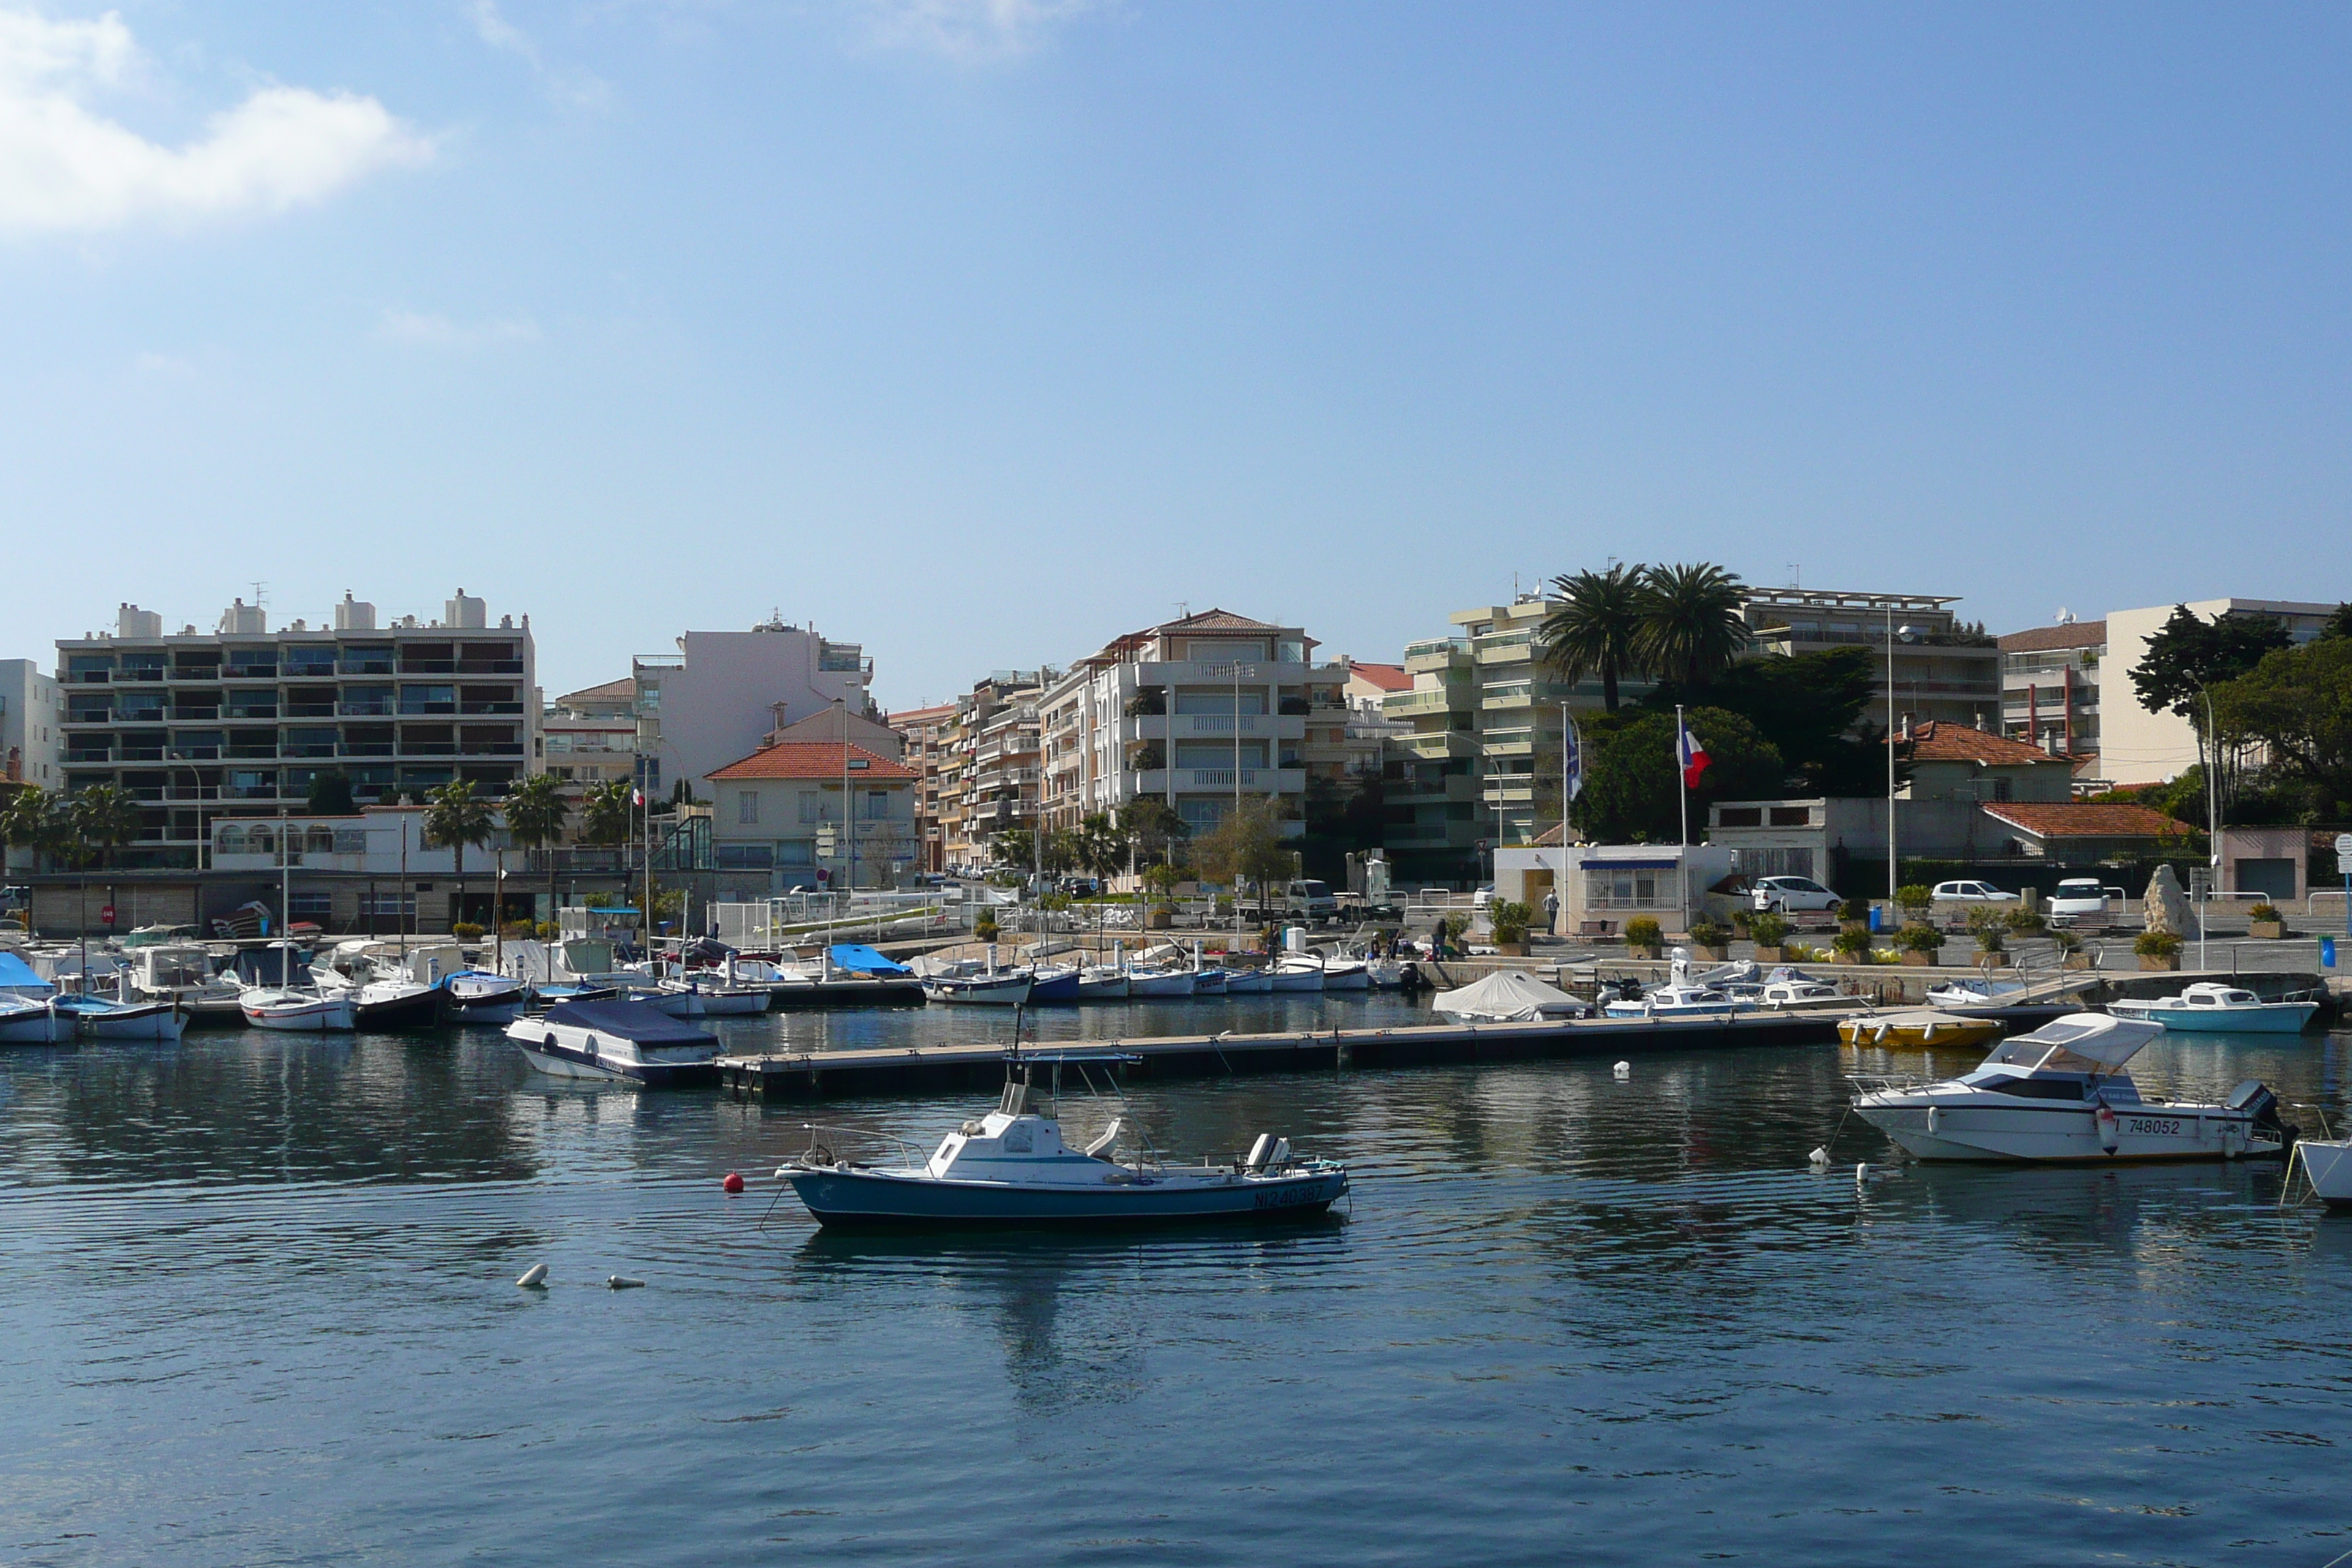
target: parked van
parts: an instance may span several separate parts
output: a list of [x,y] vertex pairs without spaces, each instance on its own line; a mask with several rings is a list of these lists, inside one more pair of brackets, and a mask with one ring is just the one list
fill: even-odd
[[1284,910],[1286,916],[1318,922],[1336,918],[1338,911],[1338,901],[1327,883],[1318,879],[1290,880],[1286,889]]

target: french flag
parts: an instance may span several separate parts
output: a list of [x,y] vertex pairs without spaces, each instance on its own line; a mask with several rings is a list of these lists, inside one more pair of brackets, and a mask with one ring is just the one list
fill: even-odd
[[646,798],[641,787],[633,787],[632,797],[632,807],[642,809],[646,804]]
[[1694,790],[1698,786],[1701,777],[1710,760],[1701,742],[1684,721],[1677,720],[1676,760],[1681,769],[1685,788]]

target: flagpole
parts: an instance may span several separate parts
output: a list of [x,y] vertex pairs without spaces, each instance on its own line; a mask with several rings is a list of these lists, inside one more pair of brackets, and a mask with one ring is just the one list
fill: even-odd
[[1677,881],[1678,901],[1683,929],[1686,931],[1689,926],[1688,847],[1689,759],[1687,753],[1689,740],[1683,705],[1677,703],[1675,754],[1681,832],[1681,851],[1677,858]]

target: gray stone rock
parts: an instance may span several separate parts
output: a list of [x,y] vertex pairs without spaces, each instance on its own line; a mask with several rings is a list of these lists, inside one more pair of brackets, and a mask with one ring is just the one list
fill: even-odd
[[2184,937],[2193,935],[2189,903],[2175,871],[2168,864],[2158,868],[2149,883],[2144,900],[2145,929],[2150,931],[2163,931]]

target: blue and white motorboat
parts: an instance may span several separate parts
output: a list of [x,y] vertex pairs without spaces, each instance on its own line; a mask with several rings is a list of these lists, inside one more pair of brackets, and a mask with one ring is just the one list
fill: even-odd
[[[777,1170],[821,1225],[855,1226],[1099,1226],[1229,1220],[1300,1219],[1323,1215],[1349,1184],[1343,1163],[1295,1157],[1286,1140],[1262,1134],[1247,1157],[1222,1164],[1165,1166],[1147,1148],[1120,1157],[1130,1131],[1126,1117],[1115,1116],[1082,1150],[1064,1143],[1057,1119],[1057,1089],[1065,1066],[1114,1065],[1135,1058],[1100,1052],[1034,1054],[1013,1058],[998,1107],[948,1134],[929,1159],[877,1166],[836,1157],[814,1127],[812,1148]],[[1040,1067],[1052,1068],[1051,1087],[1032,1085]]]
[[179,1041],[185,1027],[187,1015],[171,1001],[125,1002],[90,994],[58,995],[50,1005],[58,1013],[71,1017],[75,1035],[82,1038],[171,1043]]
[[1054,967],[1041,967],[1035,971],[1026,1001],[1031,1005],[1076,1003],[1081,999],[1083,971],[1079,965],[1071,963]]
[[74,1032],[72,1016],[59,1013],[53,1005],[58,990],[54,983],[41,976],[14,952],[0,951],[0,1045],[41,1045],[64,1043],[72,1039]]
[[2159,1025],[2168,1032],[2261,1033],[2300,1033],[2319,1008],[2313,1000],[2266,1002],[2249,990],[2219,983],[2194,983],[2176,995],[2146,1000],[2119,1000],[2107,1004],[2107,1011],[2119,1017]]
[[444,1021],[457,1025],[504,1026],[520,1016],[528,991],[521,982],[506,975],[486,971],[463,969],[439,976]]
[[505,1031],[533,1068],[552,1076],[631,1083],[650,1088],[693,1087],[716,1082],[717,1037],[670,1016],[644,1001],[604,1000],[563,1003],[541,1015],[516,1019]]
[[1129,976],[1122,964],[1096,964],[1084,967],[1080,973],[1077,991],[1078,999],[1083,1002],[1126,1000],[1129,995]]
[[1757,1001],[1693,977],[1687,951],[1678,947],[1672,950],[1668,981],[1607,1003],[1602,1011],[1606,1016],[1623,1018],[1667,1018],[1722,1016],[1756,1010]]

